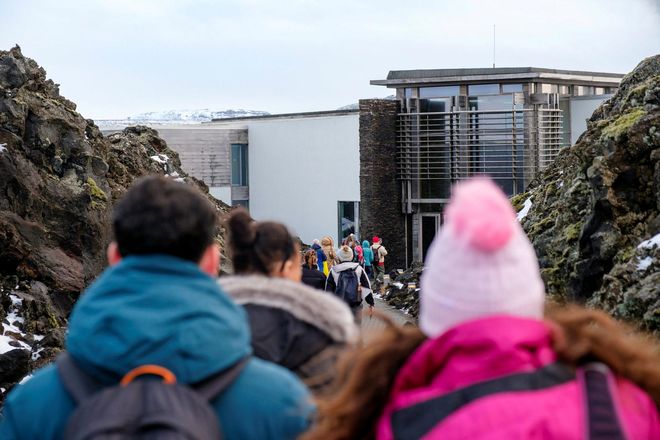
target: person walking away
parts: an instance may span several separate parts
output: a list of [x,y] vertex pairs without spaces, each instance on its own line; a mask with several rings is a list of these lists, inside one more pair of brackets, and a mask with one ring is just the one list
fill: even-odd
[[314,239],[313,244],[311,248],[315,251],[317,256],[317,260],[318,270],[322,272],[324,271],[324,263],[326,262],[327,258],[320,245],[320,243],[318,239]]
[[340,264],[333,266],[328,277],[325,290],[332,292],[339,298],[343,300],[351,309],[357,324],[361,323],[362,316],[363,300],[367,302],[371,310],[374,306],[374,302],[370,282],[366,273],[359,263],[353,262],[353,252],[348,246],[344,245],[337,253],[340,260]]
[[301,283],[302,274],[300,252],[286,226],[275,222],[254,222],[245,210],[237,209],[232,212],[227,222],[229,252],[232,258],[235,276],[222,276],[218,281],[222,287],[247,313],[252,337],[251,342],[255,356],[279,364],[294,372],[315,392],[320,392],[334,379],[336,358],[347,348],[357,342],[358,332],[349,309],[339,300],[329,295],[320,294],[314,289]]
[[323,290],[325,289],[326,279],[327,277],[318,269],[317,258],[317,254],[312,248],[304,254],[304,261],[302,269],[302,283],[316,289]]
[[[190,429],[193,421],[197,431],[220,430],[215,434],[234,439],[294,439],[307,428],[311,410],[308,392],[302,383],[286,369],[251,356],[248,327],[244,311],[221,290],[215,281],[219,266],[219,250],[213,239],[218,226],[216,210],[202,194],[192,187],[161,176],[150,176],[138,180],[115,206],[112,221],[114,240],[109,246],[107,254],[110,265],[79,298],[71,314],[66,339],[66,356],[34,373],[33,377],[11,391],[4,404],[0,426],[0,438],[7,440],[59,439],[91,430],[103,424],[117,428],[112,437],[133,437],[127,430],[141,427],[153,434],[154,425],[143,425],[149,416],[165,417],[158,429],[175,424],[180,428]],[[165,385],[157,381],[131,379],[137,368],[151,364],[158,366],[162,374],[177,385]],[[192,388],[206,381],[219,386],[218,379],[229,379],[225,390],[208,400]],[[124,403],[129,406],[107,404],[106,397],[120,397],[133,396]],[[163,400],[160,396],[181,398],[187,392],[188,400]],[[187,409],[191,410],[184,419],[172,417]],[[103,409],[127,409],[109,415]],[[130,382],[125,388],[118,386],[123,377],[123,383]]]
[[376,280],[382,282],[385,271],[385,257],[388,253],[386,249],[382,244],[382,239],[375,235],[372,240],[373,242],[372,249],[374,257],[373,260],[374,276]]
[[330,236],[326,236],[321,239],[321,243],[322,249],[326,258],[323,273],[327,276],[330,270],[334,265],[339,263],[334,246],[334,241]]
[[368,351],[355,350],[345,360],[334,392],[320,399],[316,425],[302,440],[326,440],[355,438],[452,440],[457,439],[660,439],[660,350],[646,335],[638,336],[601,311],[559,308],[544,317],[544,287],[534,249],[523,231],[508,199],[492,181],[481,178],[456,184],[445,212],[445,222],[431,245],[421,282],[419,328],[389,326],[369,343]]
[[374,256],[373,252],[368,241],[364,240],[361,247],[363,251],[364,266],[368,277],[371,280],[373,276],[372,264]]

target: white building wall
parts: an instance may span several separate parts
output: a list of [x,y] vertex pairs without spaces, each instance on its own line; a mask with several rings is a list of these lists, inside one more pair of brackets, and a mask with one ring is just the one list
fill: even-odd
[[359,174],[359,117],[357,113],[346,115],[286,118],[244,121],[248,128],[250,213],[256,220],[275,220],[285,224],[306,243],[311,243],[313,239],[329,234],[337,240],[338,226],[338,201],[360,201]]
[[591,118],[592,114],[599,105],[607,99],[608,99],[613,95],[592,95],[594,96],[574,97],[570,97],[570,115],[571,145],[575,144],[580,135],[586,131],[587,125],[586,121]]
[[231,206],[232,202],[231,191],[231,186],[218,186],[216,187],[209,187],[209,191],[210,195],[219,200]]

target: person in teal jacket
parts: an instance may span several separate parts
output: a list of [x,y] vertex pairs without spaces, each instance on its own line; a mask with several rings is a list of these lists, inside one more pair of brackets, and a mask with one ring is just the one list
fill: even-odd
[[362,243],[363,254],[365,269],[369,278],[372,278],[373,272],[372,264],[374,256],[372,250],[368,241],[364,240]]
[[[179,383],[196,383],[230,366],[251,353],[249,328],[245,312],[224,293],[210,274],[217,274],[219,257],[217,246],[212,242],[216,214],[206,200],[193,189],[170,179],[148,177],[132,188],[115,212],[115,233],[119,244],[111,244],[108,254],[111,265],[80,297],[70,317],[66,348],[73,361],[87,373],[103,383],[114,385],[130,370],[143,364],[157,364],[173,371]],[[307,388],[291,373],[282,367],[253,357],[232,385],[212,403],[220,421],[224,437],[231,439],[294,439],[308,428],[313,410]],[[25,383],[14,388],[6,400],[0,424],[0,438],[4,440],[23,439],[61,439],[69,417],[76,406],[60,380],[53,363],[38,371]],[[188,222],[189,230],[200,228],[200,222],[188,219],[197,216],[197,210],[211,209],[212,225],[204,228],[207,235],[202,256],[190,259],[185,248],[176,255],[149,253],[138,254],[123,242],[132,234],[117,231],[118,217],[126,213],[128,226],[152,207],[156,214],[180,215],[181,219],[170,219],[170,226]],[[142,241],[134,246],[154,244],[154,249],[167,248],[169,232],[161,227],[159,231],[142,231]],[[177,237],[182,247],[190,249],[191,236],[184,234]],[[159,229],[148,221],[144,228]],[[160,210],[152,204],[169,206]]]

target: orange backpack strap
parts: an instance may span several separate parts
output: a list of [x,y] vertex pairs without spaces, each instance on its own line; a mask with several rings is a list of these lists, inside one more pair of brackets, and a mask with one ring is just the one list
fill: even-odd
[[161,366],[151,364],[147,364],[135,368],[127,373],[120,382],[120,386],[127,386],[138,377],[145,375],[154,375],[162,377],[165,384],[176,384],[176,376],[169,370]]

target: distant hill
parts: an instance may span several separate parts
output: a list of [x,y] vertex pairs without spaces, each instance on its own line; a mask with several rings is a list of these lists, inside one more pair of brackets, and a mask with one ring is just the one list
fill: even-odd
[[264,111],[237,109],[214,110],[208,109],[197,109],[193,110],[169,110],[148,112],[130,116],[124,119],[102,120],[97,120],[96,123],[101,127],[111,125],[159,124],[195,124],[210,121],[214,119],[269,115],[269,113]]

